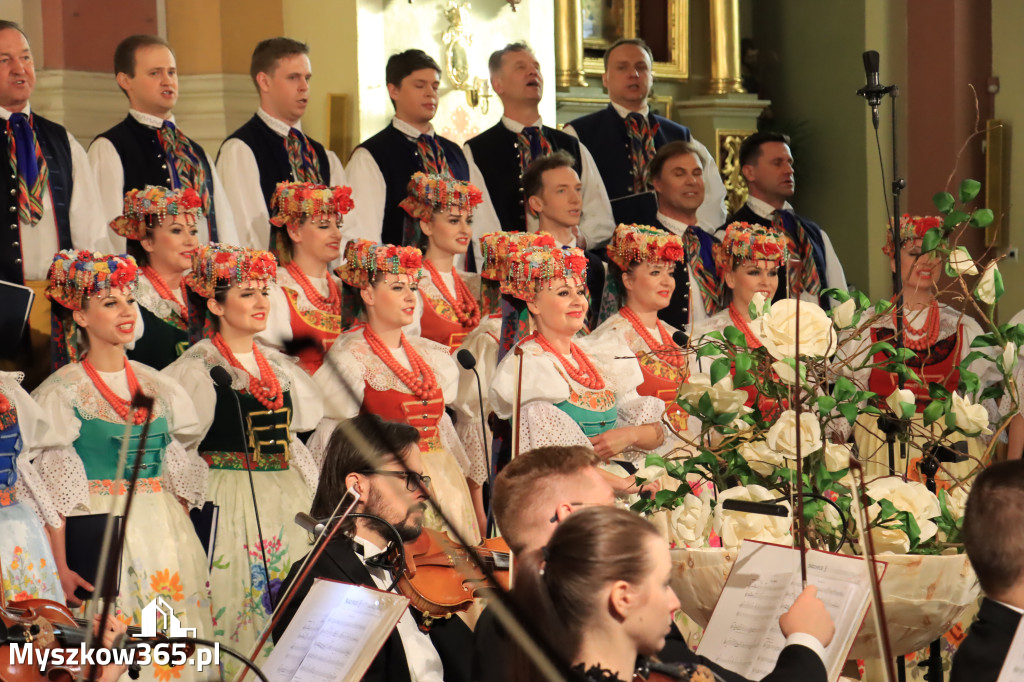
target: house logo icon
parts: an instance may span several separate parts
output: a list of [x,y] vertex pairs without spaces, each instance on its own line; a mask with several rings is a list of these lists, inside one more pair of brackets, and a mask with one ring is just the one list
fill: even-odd
[[185,628],[180,625],[179,619],[175,616],[172,608],[161,596],[157,596],[141,611],[141,637],[156,637],[158,630],[163,632],[167,636],[172,638],[179,637],[194,637],[196,633],[196,628]]

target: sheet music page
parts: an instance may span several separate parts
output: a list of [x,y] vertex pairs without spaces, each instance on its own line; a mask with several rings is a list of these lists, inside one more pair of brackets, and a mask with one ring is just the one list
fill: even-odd
[[1022,619],[1018,626],[1000,672],[997,682],[1015,682],[1024,679],[1024,619]]
[[284,634],[271,653],[264,669],[269,679],[286,679],[301,682],[318,682],[354,680],[360,679],[408,606],[409,600],[402,596],[362,586],[337,582],[318,578],[304,599]]
[[[798,549],[756,542],[744,542],[697,652],[747,678],[760,679],[773,671],[786,640],[778,625],[778,619],[791,605],[802,590]],[[837,680],[867,607],[870,590],[860,559],[810,550],[807,554],[808,583],[817,587],[819,596],[836,624],[836,635],[825,651],[829,679]]]

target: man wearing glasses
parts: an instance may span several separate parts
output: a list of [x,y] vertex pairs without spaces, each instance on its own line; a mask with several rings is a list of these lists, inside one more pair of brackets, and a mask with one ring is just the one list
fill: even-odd
[[[362,453],[339,425],[326,446],[320,480],[310,511],[311,516],[321,520],[329,518],[349,489],[361,496],[353,511],[378,517],[394,526],[404,543],[420,536],[430,478],[422,474],[418,431],[409,425],[383,421],[375,415],[366,413],[347,422],[367,440],[372,452]],[[414,612],[406,611],[362,679],[370,681],[469,682],[470,660],[465,654],[472,645],[472,632],[459,617],[436,621],[427,634],[419,630]],[[325,550],[305,581],[296,588],[296,594],[273,633],[275,642],[280,639],[315,578],[323,578],[385,590],[391,586],[393,575],[383,558],[389,543],[396,540],[386,525],[373,519],[358,518],[345,521],[340,532]],[[301,565],[300,561],[294,564],[285,582],[285,590],[294,581]]]

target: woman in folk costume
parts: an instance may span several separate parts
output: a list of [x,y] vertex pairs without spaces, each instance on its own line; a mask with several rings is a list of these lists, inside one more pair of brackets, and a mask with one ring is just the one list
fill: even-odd
[[[451,522],[469,542],[478,542],[484,517],[481,486],[487,471],[478,461],[474,469],[444,407],[455,399],[460,373],[448,347],[424,338],[408,335],[402,331],[413,317],[422,262],[421,252],[414,247],[399,247],[360,239],[347,243],[345,261],[338,272],[345,283],[358,290],[368,324],[339,337],[314,377],[324,393],[325,419],[309,443],[314,452],[322,452],[338,420],[350,418],[364,412],[380,415],[384,419],[411,424],[421,430],[420,444],[425,472],[431,478],[430,491]],[[430,527],[444,531],[442,524],[428,509],[427,522]]]
[[[159,595],[170,605],[185,627],[197,627],[197,637],[212,636],[208,562],[186,510],[203,503],[208,475],[205,464],[184,448],[179,438],[195,437],[199,426],[191,397],[179,386],[151,368],[126,358],[125,345],[132,340],[138,315],[133,296],[138,270],[131,256],[107,256],[81,251],[60,251],[49,269],[47,296],[54,302],[54,330],[64,340],[69,361],[38,387],[32,397],[44,408],[57,435],[55,444],[31,453],[60,515],[121,513],[127,486],[117,480],[130,478],[144,423],[150,423],[122,556],[117,606],[137,625],[143,609]],[[65,546],[81,538],[66,536],[63,528],[51,537],[66,593],[85,582],[66,569]],[[133,409],[130,404],[136,392],[155,399],[153,410]],[[118,456],[128,431],[126,468],[117,470]]]
[[[308,508],[318,481],[318,468],[296,433],[312,430],[322,417],[322,397],[312,379],[289,358],[253,340],[266,327],[269,305],[268,287],[278,272],[274,256],[268,252],[210,243],[197,249],[186,281],[191,290],[205,299],[216,332],[213,337],[196,343],[163,372],[186,389],[199,413],[199,428],[182,441],[210,465],[208,499],[221,508],[211,580],[217,638],[242,652],[251,651],[270,619],[279,588],[293,561],[302,557],[308,547],[306,533],[293,522],[295,512]],[[230,380],[221,386],[210,374],[215,367]]]
[[638,395],[657,397],[665,403],[668,417],[674,429],[682,434],[686,429],[686,414],[679,407],[675,400],[679,385],[689,376],[687,357],[672,337],[677,330],[659,319],[658,312],[669,305],[676,285],[674,269],[683,266],[684,251],[680,237],[649,226],[619,224],[607,248],[610,281],[615,283],[620,298],[618,310],[588,336],[588,347],[596,348],[608,343],[620,347],[625,345],[635,354],[643,377],[643,382],[637,389]]
[[[999,352],[991,349],[972,349],[971,344],[983,331],[971,316],[939,302],[935,294],[943,261],[934,254],[923,255],[921,249],[923,236],[930,228],[942,225],[942,217],[904,215],[900,222],[901,271],[903,284],[904,345],[917,355],[906,362],[922,380],[923,384],[907,380],[904,387],[914,393],[916,409],[912,421],[907,457],[895,456],[896,474],[906,473],[911,480],[925,481],[917,466],[922,454],[921,446],[928,431],[937,436],[943,429],[939,422],[925,428],[922,413],[930,401],[928,383],[937,383],[955,393],[961,378],[958,365],[974,350],[991,351],[990,358],[980,358],[970,364],[970,370],[978,375],[982,388],[998,379],[998,372],[992,362]],[[866,461],[866,475],[877,476],[890,474],[888,448],[884,434],[879,431],[876,416],[861,414],[853,431],[860,459]],[[857,339],[843,343],[841,359],[850,363],[849,367],[886,362],[888,356],[883,350],[871,357],[866,355],[873,343],[884,341],[895,344],[896,310],[879,319]],[[898,382],[896,375],[876,367],[853,370],[852,379],[862,388],[875,392],[884,399],[897,390]],[[942,465],[955,476],[961,477],[977,466],[973,460]],[[984,452],[984,444],[980,437],[967,438],[969,454],[977,458]],[[890,257],[891,269],[895,269],[895,253],[890,229],[883,251]],[[948,476],[941,469],[936,478],[937,485],[943,489],[951,484]],[[958,434],[951,434],[950,441],[963,440]]]
[[[756,294],[761,294],[766,301],[771,301],[779,285],[779,270],[788,257],[786,237],[773,229],[742,222],[734,222],[728,226],[721,243],[714,246],[719,279],[723,282],[723,301],[725,309],[694,325],[690,338],[694,346],[702,346],[702,339],[711,332],[721,332],[728,327],[735,327],[743,333],[749,349],[761,348],[764,344],[751,327],[749,307]],[[752,385],[741,388],[749,395],[745,405],[752,408],[758,400],[762,415],[767,418],[779,408],[774,401],[760,396]],[[689,363],[691,373],[708,372],[713,358],[697,359],[694,354]]]
[[141,268],[135,295],[140,311],[134,342],[129,345],[128,358],[159,370],[174,361],[189,346],[190,307],[183,277],[191,265],[191,253],[199,245],[197,219],[203,215],[202,200],[192,188],[174,190],[157,186],[148,186],[144,189],[129,190],[124,197],[124,214],[110,222],[111,230],[126,239],[127,251]]
[[408,195],[400,204],[411,220],[416,222],[420,235],[419,246],[423,252],[423,265],[426,275],[419,283],[419,294],[423,301],[420,322],[420,336],[448,346],[453,354],[467,335],[481,323],[480,277],[472,273],[458,273],[454,267],[455,258],[466,254],[472,242],[472,209],[482,202],[482,192],[470,183],[445,176],[416,172],[408,184]]
[[58,529],[62,524],[61,517],[51,500],[49,492],[30,459],[31,450],[55,445],[54,432],[48,425],[48,416],[20,385],[21,373],[0,372],[0,529],[0,570],[3,580],[0,586],[5,600],[46,599],[63,603],[65,598],[55,560],[44,524]]
[[277,185],[270,207],[276,212],[270,222],[275,226],[276,246],[281,265],[276,283],[270,287],[271,305],[267,329],[259,334],[259,339],[278,349],[295,338],[307,338],[316,342],[323,352],[299,355],[299,363],[310,375],[319,368],[323,355],[342,330],[342,288],[340,280],[329,272],[330,263],[340,257],[342,217],[352,209],[351,188],[346,186],[330,187],[311,183],[283,182]]
[[[525,302],[535,331],[520,341],[522,381],[519,391],[520,355],[516,352],[507,353],[500,363],[490,390],[490,404],[499,418],[512,419],[512,432],[518,431],[518,451],[549,445],[579,445],[592,447],[602,459],[627,463],[626,469],[642,466],[645,453],[662,445],[665,436],[660,421],[665,405],[660,399],[639,396],[636,390],[644,380],[634,356],[625,345],[603,344],[598,355],[589,353],[584,339],[578,344],[572,339],[584,326],[588,308],[585,287],[587,261],[582,249],[563,247],[534,247],[513,253],[503,291]],[[636,492],[635,477],[607,471],[603,472],[620,495]],[[520,406],[517,425],[515,409]]]

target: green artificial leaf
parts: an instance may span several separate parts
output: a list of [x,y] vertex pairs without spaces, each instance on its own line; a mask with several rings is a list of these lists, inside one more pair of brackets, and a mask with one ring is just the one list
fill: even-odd
[[861,412],[865,414],[874,414],[876,415],[881,414],[881,410],[879,408],[872,405],[865,405],[860,408]]
[[883,299],[876,302],[874,308],[876,315],[885,313],[890,311],[894,306],[893,302],[886,299]]
[[716,384],[722,379],[730,374],[732,363],[728,357],[722,357],[715,360],[712,364],[710,370],[710,378],[712,385]]
[[696,357],[699,359],[705,357],[716,355],[721,355],[722,353],[721,349],[715,344],[708,343],[703,345],[698,349]]
[[861,291],[857,290],[853,294],[856,300],[856,303],[858,310],[864,310],[870,307],[871,303],[869,298],[866,294]]
[[981,403],[989,399],[998,399],[1002,397],[1004,393],[1003,385],[997,384],[996,385],[990,386],[984,389],[978,397],[976,403]]
[[857,391],[857,387],[851,380],[841,375],[837,380],[833,392],[833,396],[837,401],[842,402],[848,401],[856,395]]
[[657,492],[654,498],[654,502],[657,507],[663,507],[668,503],[674,500],[676,496],[676,491],[663,489]]
[[712,399],[709,393],[705,392],[701,396],[698,402],[698,410],[702,415],[709,416],[714,414]]
[[972,351],[965,357],[959,363],[961,367],[969,367],[976,361],[984,358],[990,360],[994,363],[997,361],[997,357],[993,357],[990,353],[979,351]]
[[944,232],[948,232],[959,225],[970,220],[970,216],[966,212],[955,210],[946,215],[942,227]]
[[994,220],[994,214],[992,210],[987,208],[981,208],[973,212],[970,219],[972,226],[976,228],[983,229],[991,225]]
[[935,250],[942,241],[942,234],[939,228],[930,228],[925,234],[922,240],[921,250],[922,254],[928,253]]
[[933,400],[925,409],[923,413],[923,421],[926,426],[931,424],[938,420],[943,414],[945,410],[945,403],[941,400]]
[[952,430],[956,429],[956,416],[954,412],[948,411],[945,416],[945,425],[948,429]]
[[743,332],[733,326],[729,326],[724,329],[724,334],[728,343],[738,347],[746,348],[747,346],[746,338]]
[[951,193],[945,192],[941,192],[933,195],[933,203],[939,212],[945,214],[952,210],[955,204],[955,200]]
[[896,355],[896,349],[892,344],[884,341],[880,341],[872,344],[869,349],[866,355],[870,357],[881,351],[885,351],[890,356]]
[[749,371],[753,364],[753,357],[748,353],[740,353],[734,359],[734,365],[737,371]]
[[837,405],[837,401],[833,396],[823,395],[817,398],[817,406],[819,411],[823,414],[828,414]]
[[975,373],[964,369],[960,369],[960,375],[959,390],[966,394],[973,394],[978,391],[980,384],[979,376]]
[[859,410],[856,404],[850,403],[844,403],[838,405],[836,409],[843,415],[852,426],[857,420]]
[[996,346],[1000,345],[996,336],[994,333],[987,333],[976,336],[971,343],[970,348],[983,348],[991,346]]
[[821,292],[821,297],[826,297],[841,303],[851,298],[851,294],[848,291],[836,288],[828,288]]
[[935,400],[946,399],[950,398],[950,391],[943,386],[943,385],[936,382],[930,382],[928,385],[929,397]]
[[667,469],[666,461],[663,457],[656,454],[648,454],[645,459],[645,467],[654,466],[658,466]]
[[965,204],[974,200],[979,194],[981,187],[981,183],[976,180],[967,178],[962,181],[959,188],[959,198],[961,203]]

